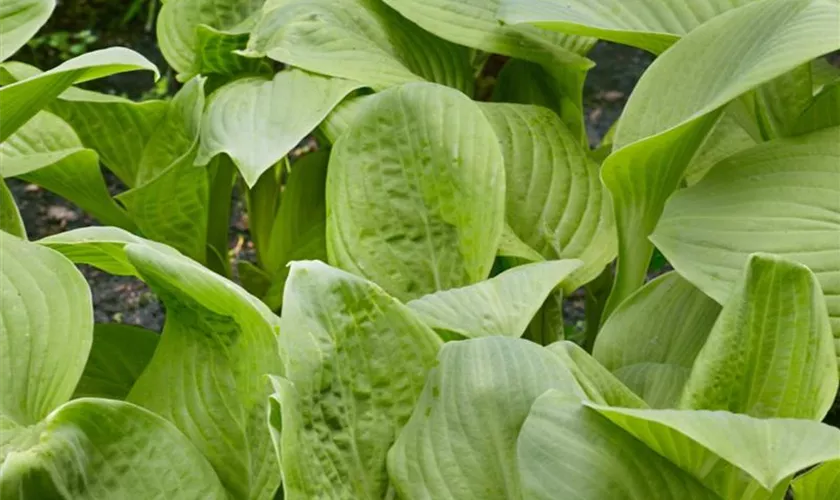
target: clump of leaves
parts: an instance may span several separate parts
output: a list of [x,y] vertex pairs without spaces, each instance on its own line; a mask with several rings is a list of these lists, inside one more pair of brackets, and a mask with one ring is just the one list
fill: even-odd
[[[840,5],[834,0],[748,0],[727,2],[499,0],[266,0],[166,0],[158,18],[159,45],[184,85],[172,100],[137,103],[80,89],[72,85],[118,71],[155,68],[130,50],[114,49],[87,54],[46,72],[8,61],[0,65],[0,174],[29,180],[64,195],[110,226],[79,229],[30,243],[6,184],[0,192],[0,272],[3,314],[0,324],[0,496],[14,498],[188,498],[520,499],[586,498],[828,499],[840,480],[840,430],[822,423],[838,392],[840,233],[840,72],[820,58],[840,48]],[[591,63],[585,56],[597,39],[632,45],[658,56],[639,83],[613,132],[592,152],[582,121],[582,84]],[[93,324],[90,296],[73,262],[141,279],[162,299],[167,311],[163,334],[128,327]],[[238,267],[240,286],[232,282],[226,241],[231,192],[238,179],[244,185],[257,260]],[[36,32],[54,7],[51,1],[19,0],[0,10],[0,54],[4,60]],[[586,293],[587,331],[582,346],[564,339],[562,298],[582,287]],[[491,53],[507,58],[491,93],[480,75]],[[675,269],[645,283],[654,247]],[[129,187],[113,199],[102,181],[100,162]],[[312,132],[319,150],[300,156],[291,152]]]

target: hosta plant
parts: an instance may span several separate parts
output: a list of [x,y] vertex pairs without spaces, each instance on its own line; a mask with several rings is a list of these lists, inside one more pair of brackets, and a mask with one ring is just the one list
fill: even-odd
[[[840,48],[840,5],[836,0],[626,1],[494,0],[166,0],[157,21],[160,49],[184,86],[170,100],[137,103],[72,86],[112,72],[155,68],[124,48],[91,53],[45,72],[12,61],[0,64],[0,173],[43,185],[77,203],[108,226],[76,230],[29,242],[9,190],[0,191],[1,367],[0,496],[22,498],[678,499],[831,499],[840,488],[840,430],[823,423],[837,395],[840,323],[840,72],[822,57]],[[616,125],[593,152],[583,126],[582,85],[591,63],[585,56],[598,39],[634,46],[656,55]],[[93,325],[89,293],[73,262],[146,281],[167,309],[162,334],[123,325]],[[7,59],[46,21],[54,2],[18,0],[0,8],[1,56]],[[231,195],[237,182],[245,199],[257,260],[238,264],[236,285],[226,252]],[[586,296],[587,330],[580,344],[564,338],[562,297],[582,287]],[[675,269],[646,283],[654,247]],[[127,187],[113,199],[101,176],[100,162]],[[311,134],[318,151],[303,153],[295,147]],[[487,60],[506,61],[499,75],[488,74]]]

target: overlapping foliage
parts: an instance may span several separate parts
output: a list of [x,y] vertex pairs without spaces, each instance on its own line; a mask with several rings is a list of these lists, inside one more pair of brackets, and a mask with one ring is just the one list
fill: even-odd
[[[782,499],[835,499],[840,478],[840,430],[822,423],[837,396],[840,341],[840,73],[821,57],[840,48],[840,4],[835,0],[626,1],[492,0],[166,0],[158,18],[159,47],[184,84],[171,100],[138,103],[74,86],[119,72],[158,69],[132,50],[116,48],[86,54],[47,71],[7,60],[43,25],[55,6],[54,0],[9,0],[0,6],[0,174],[41,185],[79,205],[105,224],[30,241],[5,181],[0,192],[0,498],[470,499]],[[584,56],[598,39],[631,45],[656,54],[609,139],[590,151],[582,118],[582,83],[592,63]],[[124,325],[94,324],[90,293],[74,262],[146,282],[167,308],[162,334]],[[257,260],[230,268],[227,234],[232,192],[237,183],[246,200]],[[589,325],[582,346],[564,337],[562,297],[584,287]],[[476,80],[491,53],[509,58],[489,102],[476,100]],[[644,283],[654,244],[676,270]],[[100,166],[117,176],[126,189],[112,198]],[[312,133],[319,150],[301,156],[291,150]]]

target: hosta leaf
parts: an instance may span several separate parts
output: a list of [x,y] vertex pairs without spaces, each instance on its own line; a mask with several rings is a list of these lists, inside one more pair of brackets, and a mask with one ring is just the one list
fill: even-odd
[[41,239],[38,243],[56,250],[75,263],[92,265],[110,274],[121,276],[138,276],[138,271],[128,259],[124,250],[125,245],[133,243],[148,245],[162,252],[168,252],[177,257],[179,253],[165,245],[144,239],[126,231],[112,227],[87,227],[64,232]]
[[203,82],[202,78],[194,78],[183,87],[171,101],[167,115],[146,145],[138,169],[138,186],[118,196],[137,226],[146,237],[168,244],[198,262],[207,264],[207,239],[210,201],[209,172],[207,168],[193,166],[199,144],[199,134],[204,103]]
[[591,36],[644,49],[656,54],[663,52],[681,37],[711,19],[728,11],[747,4],[756,0],[706,0],[687,2],[680,0],[610,0],[595,2],[576,0],[560,2],[556,0],[499,0],[501,5],[498,14],[498,18],[509,24],[529,23],[538,27],[576,35]]
[[185,81],[199,73],[205,66],[205,59],[216,65],[225,64],[239,64],[235,61],[239,56],[221,50],[225,44],[207,45],[208,28],[217,32],[216,36],[227,36],[246,35],[256,22],[264,0],[167,0],[162,7],[157,21],[157,39],[162,53],[168,62],[179,74],[179,79]]
[[313,72],[352,80],[379,90],[398,84],[425,80],[450,86],[472,95],[474,88],[474,79],[468,50],[440,39],[407,20],[378,0],[297,0],[283,3],[279,8],[267,11],[254,31],[248,46],[250,54],[266,55],[275,60]]
[[56,0],[5,0],[0,7],[0,63],[11,56],[27,43],[47,21],[55,8]]
[[840,48],[840,32],[836,29],[840,14],[840,4],[829,0],[769,0],[750,3],[714,18],[691,32],[657,59],[644,75],[630,98],[616,132],[614,151],[602,166],[602,179],[612,193],[619,238],[619,264],[615,285],[607,307],[608,313],[643,283],[653,247],[647,237],[653,230],[662,212],[666,200],[678,185],[690,160],[717,119],[724,105],[757,86],[773,79],[822,54]]
[[76,262],[92,264],[105,270],[113,269],[136,274],[149,285],[165,306],[167,315],[160,341],[150,362],[132,388],[126,400],[147,408],[173,422],[202,452],[214,467],[226,489],[234,496],[259,499],[271,498],[279,482],[279,472],[265,423],[269,387],[264,375],[279,372],[280,362],[276,350],[274,330],[277,319],[263,304],[236,285],[165,246],[110,228],[87,228],[57,235],[41,242],[57,249]]
[[71,125],[85,147],[95,150],[100,156],[100,160],[129,187],[136,185],[138,172],[144,154],[144,150],[150,139],[161,126],[168,109],[167,103],[160,101],[152,101],[137,103],[114,96],[86,91],[72,87],[48,106],[48,110],[56,114]]
[[794,479],[791,485],[795,500],[834,500],[838,491],[840,491],[840,460],[834,460],[823,464]]
[[98,397],[121,400],[125,399],[134,383],[148,364],[159,341],[159,335],[155,332],[131,325],[117,324],[95,324],[93,332],[93,343],[84,370],[73,395],[74,398],[89,397]]
[[370,279],[401,300],[408,300],[436,291],[475,283],[487,277],[494,261],[504,224],[504,174],[503,159],[493,130],[476,104],[455,90],[429,83],[412,83],[382,92],[362,108],[360,114],[335,145],[331,158],[327,184],[327,231],[328,251],[332,263]]
[[744,483],[734,480],[733,476],[737,479],[735,468],[740,469],[765,489],[767,495],[796,472],[824,461],[840,458],[840,430],[812,421],[793,419],[762,419],[721,411],[642,410],[604,407],[588,404],[598,412],[646,444],[658,453],[692,474],[725,498],[740,498],[745,491]]
[[466,498],[505,499],[520,497],[520,478],[517,470],[516,439],[534,401],[547,390],[556,389],[580,399],[583,393],[561,359],[544,348],[526,340],[501,337],[488,337],[445,344],[439,356],[439,365],[429,373],[420,399],[408,423],[389,452],[388,469],[398,495],[403,498],[462,499]]
[[[776,78],[758,88],[755,93],[756,113],[763,137],[770,139],[791,135],[800,116],[813,102],[813,84],[810,61]],[[840,23],[840,14],[836,19]]]
[[528,262],[541,262],[546,260],[541,254],[522,241],[514,232],[509,225],[505,224],[499,246],[498,255],[504,257],[510,257],[524,260]]
[[696,185],[675,194],[669,202],[652,240],[667,258],[682,275],[720,303],[724,303],[738,280],[750,253],[761,252],[777,254],[806,265],[814,272],[823,289],[835,337],[840,338],[840,251],[836,238],[840,230],[840,140],[840,129],[833,128],[794,138],[771,141],[731,157],[717,165]]
[[838,387],[838,370],[833,340],[824,298],[815,276],[805,266],[767,255],[751,256],[737,287],[730,295],[703,348],[697,356],[682,397],[682,407],[693,409],[724,410],[765,418],[778,417],[821,420],[832,406]]
[[685,383],[691,371],[694,361],[704,344],[721,309],[719,305],[676,273],[671,272],[647,284],[624,302],[603,325],[596,339],[593,351],[594,358],[654,408],[677,407]]
[[499,73],[496,84],[493,89],[492,101],[499,102],[538,105],[552,110],[559,114],[562,113],[562,94],[558,92],[558,88],[554,85],[547,70],[538,64],[519,59],[509,59]]
[[35,427],[23,430],[26,435],[5,454],[0,473],[0,494],[5,498],[71,498],[81,500],[92,500],[104,498],[130,498],[140,500],[167,498],[195,498],[221,500],[228,498],[213,469],[197,448],[169,422],[149,411],[128,403],[101,399],[81,399],[63,405]]
[[319,151],[307,155],[295,162],[283,190],[281,204],[272,225],[263,261],[266,270],[270,273],[271,281],[264,300],[272,309],[277,309],[282,303],[282,295],[289,270],[288,263],[297,260],[327,260],[326,237],[326,209],[325,190],[329,152]]
[[560,357],[583,390],[589,400],[599,404],[614,406],[636,408],[647,408],[648,405],[583,349],[572,341],[560,341],[550,345],[546,348]]
[[644,500],[655,498],[715,499],[719,498],[684,471],[591,409],[582,405],[579,399],[552,389],[537,399],[522,426],[516,445],[516,454],[518,469],[522,478],[522,498],[537,500],[567,498],[599,500],[611,498],[633,500]]
[[551,78],[550,86],[560,101],[558,112],[573,134],[584,143],[585,133],[582,118],[583,113],[582,90],[586,72],[593,66],[592,62],[583,57],[596,42],[594,38],[563,35],[540,30],[530,26],[504,26],[495,17],[501,0],[385,0],[385,3],[422,28],[448,41],[490,53],[496,53],[521,59],[540,64]]
[[550,292],[583,264],[579,260],[541,262],[515,267],[485,281],[465,287],[437,292],[409,302],[408,306],[422,320],[432,328],[446,332],[454,332],[464,337],[471,338],[497,335],[501,336],[518,337],[522,335],[532,318],[543,304]]
[[580,259],[584,264],[572,277],[564,282],[564,289],[569,292],[594,279],[615,256],[616,246],[613,215],[610,200],[600,181],[599,168],[556,114],[545,108],[510,104],[483,104],[482,109],[497,133],[505,161],[506,221],[520,239],[548,259]]
[[117,47],[90,52],[70,60],[46,72],[21,81],[0,87],[0,106],[3,110],[3,115],[0,121],[0,143],[8,137],[66,89],[72,85],[128,71],[143,70],[153,71],[157,78],[157,68],[140,54],[124,48]]
[[0,231],[0,299],[3,314],[0,320],[0,414],[20,427],[35,424],[56,407],[69,399],[82,373],[92,340],[93,318],[91,295],[84,278],[74,265],[55,251],[25,241]]
[[235,53],[246,48],[250,33],[244,32],[240,33],[236,32],[232,33],[221,31],[206,25],[199,25],[196,29],[197,35],[196,58],[196,72],[200,74],[235,75],[251,73],[270,72],[272,67],[264,60],[245,57]]
[[279,365],[272,322],[274,317],[261,303],[234,284],[193,262],[162,253],[144,245],[129,245],[126,250],[129,260],[138,270],[141,277],[163,301],[168,313],[159,345],[148,365],[129,393],[128,400],[156,412],[174,423],[202,452],[214,467],[227,490],[236,497],[263,499],[272,498],[280,479],[265,422],[269,389],[263,375],[277,372]]
[[285,366],[285,380],[276,380],[274,399],[279,403],[282,414],[282,425],[277,445],[284,474],[284,491],[287,498],[351,498],[377,500],[385,497],[389,484],[386,468],[386,453],[410,415],[421,392],[427,371],[434,365],[441,340],[415,317],[410,310],[372,283],[319,262],[294,262],[286,287],[283,303],[282,334],[278,339]]
[[4,231],[15,236],[25,239],[27,238],[26,230],[20,213],[14,198],[5,181],[0,181],[0,231]]
[[282,159],[324,119],[334,107],[360,85],[351,81],[328,78],[293,69],[277,73],[273,79],[253,78],[240,79],[219,89],[210,99],[203,121],[201,147],[197,161],[201,164],[206,164],[215,156],[222,153],[230,155],[249,187],[253,187],[263,172]]
[[96,152],[83,146],[73,129],[65,121],[43,110],[0,145],[0,176],[5,177],[20,177],[30,182],[37,184],[70,200],[104,223],[131,229],[135,227],[123,209],[112,199],[103,179]]
[[339,103],[323,121],[320,125],[319,129],[330,143],[335,143],[340,136],[347,130],[352,122],[360,113],[364,106],[377,99],[376,94],[369,94],[350,97]]

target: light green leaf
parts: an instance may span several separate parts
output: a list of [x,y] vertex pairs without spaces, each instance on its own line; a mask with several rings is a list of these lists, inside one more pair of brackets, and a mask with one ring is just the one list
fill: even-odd
[[23,239],[27,239],[26,230],[20,213],[14,198],[5,181],[0,181],[0,231],[4,231],[8,233]]
[[516,445],[517,467],[522,478],[522,498],[530,500],[553,500],[559,498],[590,500],[614,499],[645,500],[656,498],[681,499],[704,499],[715,500],[719,498],[682,470],[589,408],[582,406],[580,400],[558,391],[552,390],[537,398],[520,431]]
[[503,22],[513,25],[527,23],[538,27],[576,35],[589,36],[644,49],[655,54],[662,53],[684,35],[713,18],[728,11],[750,3],[756,0],[706,0],[687,2],[683,0],[602,0],[598,2],[575,0],[560,2],[556,0],[499,0],[500,5],[498,16]]
[[282,303],[282,296],[289,270],[288,263],[297,260],[327,260],[325,188],[329,155],[328,151],[319,151],[307,155],[295,162],[284,188],[279,210],[273,222],[263,261],[265,267],[271,277],[271,283],[263,300],[273,309],[279,308]]
[[20,177],[65,197],[104,223],[130,229],[135,227],[121,206],[114,202],[106,186],[100,169],[98,156],[95,151],[85,148],[72,128],[65,122],[49,112],[41,111],[0,145],[0,176],[5,177]]
[[151,137],[160,129],[168,109],[167,103],[160,101],[151,101],[139,103],[104,94],[99,94],[71,87],[50,104],[47,108],[71,125],[85,147],[95,150],[100,156],[101,161],[129,187],[135,186],[144,151]]
[[518,337],[522,335],[532,318],[543,304],[551,291],[583,264],[575,260],[541,262],[515,267],[485,281],[465,287],[437,292],[409,302],[408,306],[421,320],[434,329],[453,332],[468,338],[473,338],[497,335],[501,336]]
[[5,0],[0,7],[0,63],[10,57],[28,42],[47,21],[55,8],[56,0]]
[[619,261],[616,282],[607,307],[607,314],[643,283],[653,247],[647,237],[654,229],[667,199],[677,187],[689,162],[716,121],[724,105],[748,91],[779,76],[820,55],[840,48],[840,31],[836,30],[840,15],[840,4],[832,0],[769,0],[751,3],[718,16],[695,29],[658,58],[643,76],[628,103],[616,132],[614,151],[602,166],[602,179],[612,193],[619,238]]
[[505,104],[483,104],[482,109],[496,132],[504,156],[506,191],[506,221],[520,239],[548,259],[580,259],[584,264],[572,277],[564,282],[564,290],[569,293],[595,278],[615,256],[616,246],[612,208],[609,197],[600,183],[599,167],[555,113],[543,107]]
[[319,262],[307,261],[293,264],[284,294],[280,344],[286,380],[275,380],[275,400],[280,406],[282,418],[278,448],[283,469],[285,495],[289,498],[348,498],[377,500],[385,497],[389,484],[386,468],[386,453],[410,415],[421,392],[427,371],[434,365],[441,340],[415,317],[411,311],[374,284]]
[[836,500],[838,492],[840,492],[840,460],[834,460],[823,464],[794,479],[791,485],[795,500]]
[[675,408],[678,404],[685,383],[691,371],[694,361],[704,344],[721,309],[719,305],[676,273],[671,272],[647,284],[622,303],[603,325],[595,341],[593,352],[595,359],[654,408]]
[[648,405],[583,349],[572,341],[560,341],[547,346],[547,349],[560,357],[585,393],[588,400],[601,404],[613,406],[636,408],[647,408]]
[[[810,61],[780,76],[758,88],[755,93],[756,113],[763,136],[768,140],[791,135],[800,116],[813,102],[813,82]],[[836,20],[840,23],[840,15]]]
[[125,399],[135,382],[147,365],[154,352],[159,340],[159,335],[155,332],[131,325],[119,324],[95,324],[93,332],[93,343],[84,370],[73,395],[74,398],[97,397],[121,400]]
[[124,249],[128,258],[166,307],[167,316],[160,342],[150,362],[133,387],[126,399],[149,409],[173,422],[202,452],[214,467],[227,490],[236,498],[271,499],[279,483],[280,477],[265,422],[269,389],[264,374],[278,372],[280,361],[276,349],[274,326],[276,318],[262,303],[234,284],[188,259],[157,251],[152,246],[131,244]]
[[0,468],[0,495],[4,498],[69,498],[81,500],[94,500],[104,498],[129,498],[139,500],[170,498],[194,498],[221,500],[228,498],[211,466],[198,450],[170,423],[149,411],[125,402],[100,399],[80,399],[61,406],[35,427],[22,430],[23,435],[12,448],[4,451]]
[[0,122],[0,142],[5,140],[51,101],[72,85],[128,71],[143,70],[153,71],[157,79],[158,73],[156,67],[141,55],[125,48],[115,47],[91,52],[70,60],[46,72],[15,83],[0,87],[0,109],[3,109],[3,116]]
[[498,251],[498,256],[522,259],[528,262],[541,262],[546,260],[541,254],[522,241],[514,232],[509,225],[505,224],[502,234]]
[[188,82],[171,101],[167,115],[145,146],[138,170],[138,186],[116,197],[126,206],[129,214],[146,237],[168,244],[198,262],[206,264],[210,198],[209,173],[207,168],[193,166],[199,144],[199,135],[204,104],[203,79],[199,77]]
[[795,419],[762,419],[721,411],[643,410],[605,407],[585,403],[623,429],[642,441],[655,451],[692,474],[725,498],[740,498],[749,491],[744,482],[733,481],[734,468],[740,469],[765,489],[766,496],[796,472],[824,461],[840,458],[840,430],[817,422]]
[[405,83],[425,80],[453,87],[471,96],[474,90],[474,78],[468,50],[440,39],[410,22],[377,0],[298,0],[284,3],[278,8],[267,11],[254,31],[248,46],[250,54],[267,55],[272,59],[313,72],[355,81],[378,90]]
[[835,337],[840,339],[840,249],[837,244],[840,223],[840,129],[833,128],[798,137],[771,141],[731,157],[717,165],[695,186],[678,192],[669,201],[660,223],[651,239],[682,275],[720,303],[724,303],[738,280],[750,254],[760,252],[776,254],[806,265],[815,273],[823,289]]
[[381,92],[367,104],[345,134],[340,137],[332,152],[327,184],[327,237],[330,262],[370,279],[401,300],[409,300],[435,291],[468,285],[485,279],[491,269],[504,225],[504,173],[503,158],[492,128],[477,105],[461,93],[449,88],[429,83],[413,83]]
[[516,439],[534,401],[547,390],[556,389],[580,399],[585,396],[560,358],[544,348],[526,340],[501,337],[487,337],[445,344],[439,356],[439,365],[429,373],[423,392],[408,423],[389,452],[388,469],[397,493],[402,498],[431,498],[442,500],[477,498],[489,500],[520,498],[520,477],[517,470]]
[[205,59],[218,65],[218,59],[224,58],[226,65],[238,57],[231,53],[223,53],[222,46],[216,45],[209,49],[206,37],[209,31],[215,31],[221,36],[246,35],[257,21],[260,10],[265,0],[167,0],[161,8],[157,23],[157,39],[162,53],[166,60],[178,73],[179,80],[186,81],[206,68]]
[[215,156],[222,153],[229,155],[236,165],[249,187],[253,187],[263,172],[282,159],[324,119],[336,105],[360,85],[351,81],[328,78],[293,69],[277,73],[273,79],[253,78],[240,79],[219,89],[210,99],[207,110],[203,119],[201,145],[197,160],[198,164],[206,164]]
[[92,265],[110,274],[122,276],[138,276],[138,271],[128,259],[123,248],[128,244],[133,243],[150,246],[161,252],[168,252],[176,257],[181,256],[178,252],[165,245],[144,239],[126,231],[112,227],[87,227],[61,233],[41,239],[37,242],[59,252],[75,263]]
[[3,313],[0,319],[0,414],[20,427],[35,424],[56,407],[69,399],[83,370],[92,341],[93,315],[91,296],[85,279],[73,264],[56,252],[0,231],[0,301]]
[[832,334],[822,292],[814,274],[804,266],[772,256],[758,254],[750,257],[740,282],[730,295],[704,346],[698,355],[684,389],[681,406],[688,409],[724,410],[765,418],[779,417],[821,420],[832,406],[838,387],[838,369]]
[[319,129],[330,143],[335,143],[340,136],[345,132],[367,104],[376,100],[377,96],[373,94],[349,97],[337,105],[327,117],[323,121],[320,125]]

